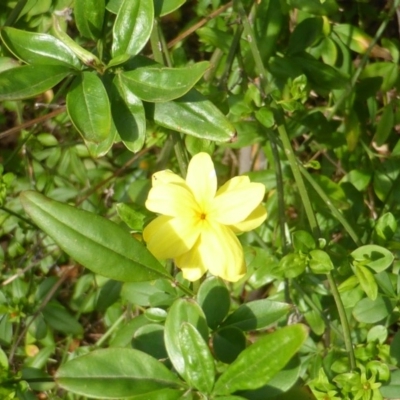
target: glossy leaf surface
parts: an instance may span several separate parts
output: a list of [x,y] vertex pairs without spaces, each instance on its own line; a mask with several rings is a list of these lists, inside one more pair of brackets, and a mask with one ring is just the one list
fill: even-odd
[[142,101],[125,85],[121,81],[121,74],[118,74],[114,80],[110,95],[111,99],[111,110],[114,123],[119,136],[127,148],[133,152],[139,151],[142,147],[145,141],[146,123],[145,113]]
[[165,324],[165,344],[170,359],[175,368],[180,375],[185,376],[186,372],[185,358],[184,358],[180,344],[179,334],[182,324],[189,323],[195,327],[201,334],[204,340],[207,340],[208,336],[208,330],[205,317],[199,305],[195,301],[183,299],[177,299],[170,309]]
[[134,69],[134,70],[121,73],[121,81],[131,92],[144,101],[153,102],[166,102],[180,97],[187,93],[203,75],[209,66],[209,62],[201,62],[185,68],[172,68],[151,66]]
[[9,69],[0,73],[0,101],[9,100],[16,100],[33,97],[42,93],[50,89],[57,84],[68,75],[70,74],[71,70],[65,66],[47,65],[28,65],[25,66]]
[[262,300],[257,300],[243,304],[223,322],[223,326],[234,326],[246,331],[264,328],[278,321],[282,317],[288,313],[291,308],[289,304],[264,299]]
[[166,388],[177,388],[180,384],[179,379],[162,364],[152,357],[138,350],[117,348],[95,350],[89,354],[68,361],[59,368],[55,377],[57,383],[61,388],[80,395],[103,399],[117,399],[130,397],[136,395],[142,395]]
[[202,393],[211,393],[214,384],[215,372],[214,360],[206,343],[201,335],[194,326],[188,323],[183,323],[179,332],[179,338],[183,356],[185,363],[185,373],[188,378],[190,383]]
[[242,352],[239,356],[227,369],[220,377],[216,383],[214,389],[214,393],[223,395],[233,393],[239,390],[249,390],[256,389],[264,385],[274,377],[290,360],[298,351],[308,335],[307,329],[304,325],[298,324],[285,327],[271,334],[267,334]]
[[120,8],[119,9],[113,30],[113,38],[112,53],[113,57],[124,55],[126,54],[132,56],[138,54],[146,44],[150,36],[153,25],[154,15],[154,6],[153,1],[145,0],[124,0]]
[[81,65],[79,60],[75,54],[60,40],[50,35],[24,31],[9,27],[5,27],[1,32],[1,37],[3,42],[14,55],[21,60],[29,64],[52,65],[57,65],[68,66],[80,69]]
[[154,119],[155,122],[161,126],[174,130],[181,133],[192,135],[199,138],[216,141],[225,142],[234,140],[236,133],[234,127],[215,105],[199,93],[193,89],[184,96],[176,100],[163,103],[159,103],[149,106],[149,117]]
[[78,262],[95,273],[120,281],[130,282],[151,280],[163,277],[168,279],[169,275],[159,263],[147,250],[141,243],[132,238],[128,232],[114,223],[102,217],[50,199],[36,192],[29,191],[21,194],[21,200],[23,207],[35,224],[47,234],[68,254]]
[[82,36],[96,40],[96,39],[100,38],[102,30],[105,8],[105,0],[79,0],[74,3],[74,12],[76,24]]
[[88,72],[84,72],[75,78],[72,86],[67,95],[67,111],[74,125],[84,139],[90,142],[98,143],[104,141],[110,135],[111,125],[111,112],[110,105],[107,93],[103,84],[99,77],[94,73]]

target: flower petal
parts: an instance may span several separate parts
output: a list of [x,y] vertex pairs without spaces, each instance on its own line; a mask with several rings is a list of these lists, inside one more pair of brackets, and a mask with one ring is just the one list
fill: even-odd
[[202,277],[207,271],[207,269],[201,259],[201,255],[198,250],[198,246],[196,244],[192,249],[178,257],[174,260],[176,265],[181,269],[184,278],[190,281],[196,281]]
[[238,233],[250,231],[256,228],[262,224],[265,220],[267,216],[267,211],[263,205],[259,205],[255,210],[251,212],[249,216],[244,220],[236,224],[229,226],[233,231],[234,233]]
[[168,184],[158,184],[151,189],[145,204],[147,209],[154,212],[165,215],[175,217],[192,216],[201,213],[192,193],[186,184],[182,185],[173,183]]
[[185,277],[190,280],[195,280],[202,276],[207,269],[214,275],[229,281],[235,282],[245,275],[246,270],[242,248],[237,238],[229,228],[219,224],[206,221],[203,226],[202,232],[199,239],[190,251],[176,258],[175,262],[178,267],[182,269]]
[[206,153],[202,152],[195,155],[191,160],[189,164],[186,180],[188,186],[189,186],[202,210],[206,210],[211,201],[215,195],[217,187],[217,178],[213,163],[210,156]]
[[200,234],[201,223],[196,223],[196,218],[174,218],[166,216],[159,216],[147,225],[143,231],[143,237],[147,244],[147,247],[152,254],[158,259],[165,259],[177,257],[187,252],[193,247]]
[[153,187],[165,184],[173,183],[178,184],[185,186],[186,186],[186,184],[185,180],[170,170],[164,170],[156,172],[152,176],[152,185]]
[[239,176],[233,178],[226,183],[219,189],[210,209],[209,217],[225,225],[234,225],[245,220],[260,204],[265,194],[265,186],[260,183],[252,183],[247,176]]

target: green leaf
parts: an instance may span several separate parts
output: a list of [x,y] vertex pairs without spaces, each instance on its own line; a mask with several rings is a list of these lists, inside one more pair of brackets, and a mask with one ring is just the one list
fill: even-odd
[[221,329],[214,333],[213,338],[213,349],[216,357],[221,361],[228,364],[232,363],[246,347],[246,339],[245,335],[242,330],[233,326],[229,326]]
[[111,113],[109,99],[105,88],[99,77],[94,73],[86,71],[76,77],[70,90],[67,95],[67,111],[74,125],[84,139],[90,142],[98,143],[103,141],[109,137],[111,128]]
[[394,308],[389,299],[388,299],[379,295],[374,301],[369,298],[364,298],[357,303],[353,310],[353,315],[356,320],[360,322],[365,323],[373,324],[383,320],[390,315]]
[[185,365],[185,373],[188,378],[190,384],[201,392],[204,393],[210,394],[213,388],[215,376],[215,369],[214,360],[208,347],[202,336],[193,325],[187,323],[183,323],[180,328],[179,335],[180,344]]
[[112,56],[114,57],[126,54],[133,56],[139,53],[148,41],[153,27],[154,15],[154,6],[153,1],[145,0],[124,0],[118,12],[113,29],[113,33]]
[[82,36],[95,40],[100,38],[102,33],[103,23],[105,8],[105,0],[79,0],[74,3],[74,11],[75,21],[78,29]]
[[378,286],[374,278],[374,276],[368,268],[361,265],[354,265],[354,271],[357,277],[362,288],[369,298],[373,301],[377,298],[378,292]]
[[304,12],[309,13],[315,15],[329,15],[334,14],[340,9],[336,1],[337,0],[288,0],[288,5],[292,8],[297,8]]
[[208,277],[201,285],[197,293],[197,300],[203,311],[206,317],[208,326],[212,329],[215,329],[221,323],[228,313],[230,308],[230,293],[222,279],[215,277]]
[[380,120],[379,120],[374,138],[378,146],[383,145],[387,140],[394,127],[394,117],[393,106],[391,102],[384,107]]
[[164,340],[164,326],[157,324],[148,324],[143,326],[136,330],[133,337],[132,342],[132,347],[136,349],[144,352],[148,354],[157,359],[166,359],[168,356],[165,349]]
[[117,212],[122,221],[125,222],[132,231],[137,231],[141,232],[143,229],[147,213],[145,209],[143,210],[136,205],[132,204],[118,203],[116,207]]
[[165,324],[165,343],[168,354],[171,361],[176,370],[180,375],[185,376],[186,370],[185,359],[182,353],[178,332],[179,332],[183,323],[189,323],[195,327],[201,334],[204,340],[208,340],[208,330],[204,314],[198,304],[192,300],[184,299],[177,299],[173,304],[169,311]]
[[203,75],[209,67],[209,62],[203,61],[187,67],[179,68],[156,67],[150,66],[144,67],[121,73],[121,83],[126,86],[129,90],[142,100],[150,102],[166,102],[181,97],[189,91]]
[[38,227],[51,237],[63,250],[78,262],[95,273],[120,281],[130,282],[152,280],[159,278],[172,279],[168,273],[140,242],[131,237],[129,233],[114,223],[102,217],[47,198],[36,192],[28,191],[21,194],[21,201],[25,210]]
[[91,157],[96,158],[103,156],[108,153],[114,143],[115,139],[116,139],[117,133],[114,123],[111,121],[112,122],[110,131],[108,136],[103,140],[99,142],[93,142],[83,138],[86,146],[88,149],[89,153]]
[[362,191],[366,189],[368,186],[370,182],[371,178],[371,174],[366,171],[356,169],[352,169],[341,181],[342,182],[350,182],[358,191]]
[[386,399],[394,399],[394,400],[398,399],[398,398],[400,391],[400,370],[396,369],[391,372],[390,380],[388,384],[380,387],[379,390],[382,396]]
[[319,37],[322,33],[323,19],[319,17],[314,18],[307,18],[302,21],[297,25],[292,33],[289,38],[289,42],[287,50],[287,54],[290,55],[301,52],[311,46]]
[[154,5],[155,15],[158,16],[163,16],[171,13],[181,7],[186,1],[187,0],[154,0]]
[[316,246],[315,241],[313,237],[309,232],[301,230],[299,230],[292,233],[292,238],[293,246],[296,251],[301,251],[299,252],[307,253],[311,250],[315,249]]
[[261,124],[267,128],[272,128],[275,123],[275,121],[274,116],[272,110],[266,107],[264,107],[260,109],[255,113],[256,118]]
[[388,250],[380,246],[374,245],[366,245],[360,247],[355,250],[350,254],[353,259],[359,263],[366,265],[378,273],[383,271],[387,269],[392,263],[394,259],[393,254]]
[[334,267],[330,257],[325,251],[319,249],[315,249],[315,250],[310,251],[309,256],[310,256],[309,265],[312,271],[317,274],[326,274],[330,272]]
[[149,105],[149,117],[153,119],[157,124],[166,128],[174,130],[181,133],[192,135],[199,138],[222,142],[230,141],[234,140],[236,134],[233,126],[215,105],[192,88],[187,94],[180,98],[173,101]]
[[376,223],[374,229],[374,233],[377,241],[385,242],[391,239],[394,235],[397,229],[397,222],[395,218],[392,213],[388,212],[381,216]]
[[18,100],[36,96],[50,89],[71,73],[70,69],[64,66],[48,65],[30,65],[28,66],[23,66],[6,70],[0,73],[0,101],[9,100]]
[[111,110],[114,123],[119,136],[128,149],[135,153],[142,148],[145,140],[146,128],[146,123],[145,112],[142,101],[122,82],[121,74],[118,74],[114,80],[110,95],[111,97]]
[[43,314],[44,318],[49,325],[54,329],[60,332],[77,336],[83,334],[83,327],[62,305],[54,301],[47,304],[43,310]]
[[301,253],[289,253],[282,258],[279,263],[279,271],[283,273],[286,278],[292,278],[296,277],[300,275],[305,271],[307,264],[307,259],[305,255]]
[[278,302],[267,299],[260,300],[257,300],[243,304],[226,319],[222,325],[223,327],[234,326],[245,331],[253,330],[265,328],[275,323],[290,311],[291,305],[286,303]]
[[61,366],[55,374],[56,383],[65,390],[79,395],[102,399],[120,399],[153,392],[165,388],[176,388],[182,385],[180,380],[161,363],[152,357],[138,350],[123,348],[108,348],[94,351],[86,355],[72,359]]
[[237,359],[233,362],[219,378],[215,385],[213,394],[226,395],[239,390],[251,390],[256,389],[264,385],[274,377],[290,360],[297,352],[306,339],[308,334],[307,329],[304,325],[298,324],[285,327],[271,334],[268,334],[257,341],[241,353]]
[[311,56],[305,53],[301,56],[293,56],[288,58],[289,61],[302,69],[309,82],[312,83],[315,90],[324,90],[341,89],[347,85],[350,79],[344,75],[332,66],[325,64]]
[[396,333],[392,339],[391,338],[390,349],[390,355],[397,361],[397,365],[400,365],[400,332],[396,332]]
[[76,69],[80,69],[81,65],[79,60],[76,56],[63,42],[52,36],[47,34],[37,33],[20,30],[10,27],[5,27],[1,32],[1,37],[4,43],[11,53],[21,60],[29,64],[42,65],[59,65],[72,67]]
[[352,50],[360,54],[364,54],[367,50],[372,40],[372,38],[368,35],[361,29],[355,26],[348,24],[334,24],[333,27],[333,32],[339,37],[342,42]]
[[68,35],[60,26],[57,18],[53,13],[53,26],[55,35],[72,51],[73,51],[80,60],[86,65],[92,68],[95,68],[101,71],[105,70],[104,69],[104,65],[100,59],[95,55],[78,44],[72,39]]
[[396,82],[398,78],[399,74],[398,65],[394,63],[386,62],[374,62],[376,63],[371,63],[366,66],[360,76],[360,79],[370,78],[377,77],[382,77],[382,81],[381,88],[382,91],[386,92],[392,89]]

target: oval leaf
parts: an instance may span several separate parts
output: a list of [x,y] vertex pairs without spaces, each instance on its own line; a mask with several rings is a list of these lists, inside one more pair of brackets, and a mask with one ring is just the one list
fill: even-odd
[[154,6],[153,1],[145,0],[124,0],[118,12],[116,20],[113,29],[113,38],[112,53],[113,57],[120,56],[126,54],[133,56],[139,53],[148,41],[153,27],[154,15]]
[[114,143],[115,140],[117,135],[117,131],[113,122],[112,120],[112,124],[111,129],[109,134],[105,139],[100,142],[94,142],[84,139],[85,144],[87,147],[91,156],[91,157],[96,158],[103,156],[108,153]]
[[56,373],[55,378],[58,385],[65,390],[84,396],[103,399],[119,399],[152,392],[166,388],[176,388],[180,386],[180,380],[161,363],[152,357],[138,350],[123,348],[108,348],[94,351],[86,355],[71,360],[62,365]]
[[21,194],[21,201],[25,210],[39,228],[47,234],[68,254],[78,262],[95,273],[120,281],[131,282],[153,280],[161,277],[171,279],[169,274],[140,242],[131,237],[129,233],[116,224],[102,217],[50,199],[36,192],[28,191]]
[[74,3],[74,9],[75,21],[79,31],[83,36],[95,40],[100,38],[102,31],[105,8],[105,0],[79,0]]
[[222,142],[233,141],[236,135],[235,129],[229,121],[213,103],[209,101],[194,89],[191,89],[186,95],[176,100],[163,103],[156,103],[154,105],[149,105],[149,117],[153,118],[155,122],[161,126],[186,134],[188,134],[199,138]]
[[369,299],[373,301],[377,298],[378,292],[378,286],[374,278],[374,276],[368,268],[361,265],[355,265],[354,270],[356,275],[362,288],[369,298]]
[[183,323],[179,332],[179,338],[185,365],[185,372],[188,377],[191,384],[202,393],[211,393],[214,384],[215,372],[215,367],[213,358],[209,349],[206,343],[201,335],[194,326],[188,323]]
[[209,62],[200,62],[188,67],[182,68],[152,67],[145,67],[126,72],[121,73],[121,81],[128,89],[142,100],[150,102],[166,102],[180,97],[187,93],[203,75],[209,66]]
[[189,323],[195,327],[201,334],[204,340],[208,340],[208,330],[204,314],[198,304],[191,300],[183,299],[179,299],[174,302],[169,311],[165,324],[165,336],[164,338],[167,352],[172,363],[179,374],[185,376],[186,367],[185,364],[185,360],[183,356],[178,333],[180,330],[183,323]]
[[77,69],[80,69],[81,65],[79,60],[73,52],[61,41],[51,35],[24,31],[9,27],[5,27],[1,32],[1,38],[11,53],[21,60],[29,64],[61,65],[66,66],[71,66]]
[[278,321],[282,317],[288,313],[291,308],[291,305],[266,299],[261,300],[256,300],[242,305],[233,313],[227,318],[223,324],[224,327],[229,326],[234,326],[242,330],[246,331],[265,328]]
[[357,303],[353,310],[353,315],[356,320],[363,323],[373,324],[383,320],[392,313],[394,307],[388,298],[378,295],[376,299],[372,300],[369,298],[364,298]]
[[74,125],[86,141],[98,143],[104,141],[110,135],[111,123],[111,111],[108,96],[105,88],[101,80],[95,73],[88,72],[84,72],[76,77],[70,90],[67,95],[67,111]]
[[238,357],[227,369],[216,382],[213,393],[220,395],[226,395],[241,390],[251,390],[256,389],[264,385],[274,377],[290,360],[298,351],[306,339],[308,334],[307,329],[304,325],[298,324],[285,327],[271,334],[264,336],[241,353]]
[[119,73],[114,80],[110,95],[111,97],[111,109],[114,123],[121,139],[127,148],[133,152],[139,151],[143,146],[145,140],[146,128],[146,122],[145,113],[142,101],[121,82],[121,76]]
[[358,248],[351,253],[351,257],[356,261],[365,265],[366,265],[378,273],[383,271],[387,269],[392,263],[394,259],[393,254],[388,250],[380,246],[374,245],[366,245]]
[[9,100],[18,100],[36,96],[52,88],[68,75],[72,71],[68,68],[63,66],[49,65],[30,65],[9,69],[0,73],[0,101]]
[[51,327],[59,332],[62,332],[66,334],[77,335],[81,335],[84,331],[82,326],[62,305],[57,302],[49,302],[43,310],[43,316],[45,320]]
[[221,323],[228,313],[230,308],[230,293],[222,279],[215,277],[208,277],[201,285],[197,294],[197,300],[202,308],[207,320],[208,326],[212,329],[216,329],[219,324]]

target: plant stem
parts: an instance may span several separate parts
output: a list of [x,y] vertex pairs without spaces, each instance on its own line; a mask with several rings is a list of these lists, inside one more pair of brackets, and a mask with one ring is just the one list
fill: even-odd
[[318,224],[312,207],[311,202],[298,165],[297,159],[293,151],[289,137],[287,133],[286,128],[284,122],[284,118],[281,111],[279,109],[278,114],[277,123],[277,127],[285,153],[288,159],[295,181],[299,191],[300,196],[302,200],[303,204],[313,235],[317,240],[320,236],[320,232]]
[[334,206],[329,198],[323,190],[303,166],[299,165],[300,170],[303,175],[311,185],[317,193],[329,208],[334,216],[343,226],[349,235],[353,240],[357,246],[361,246],[363,244],[361,240],[356,233],[353,228],[339,210]]
[[[275,116],[277,127],[284,151],[288,159],[307,217],[313,235],[316,239],[320,238],[320,231],[314,211],[311,204],[310,198],[303,180],[301,172],[288,135],[286,130],[283,112],[279,105],[272,103],[275,110]],[[252,27],[240,0],[235,0],[234,5],[236,6],[244,27],[244,33],[249,42],[251,52],[255,62],[257,71],[260,75],[261,87],[264,91],[263,95],[268,94],[267,81],[267,76],[257,44],[256,38]],[[352,345],[349,326],[345,312],[344,307],[332,275],[329,273],[327,276],[338,311],[343,330],[345,344],[350,360],[350,365],[351,369],[355,369],[355,358]]]

